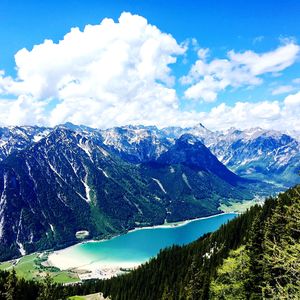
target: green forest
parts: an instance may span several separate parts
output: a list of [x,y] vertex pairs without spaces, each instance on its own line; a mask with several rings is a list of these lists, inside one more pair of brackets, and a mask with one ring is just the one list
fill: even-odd
[[42,283],[17,278],[15,272],[0,272],[0,299],[66,299],[74,295],[85,295],[100,292],[111,299],[122,300],[193,299],[300,299],[300,186],[296,186],[277,196],[266,200],[263,206],[256,205],[252,207],[245,213],[232,220],[215,232],[204,236],[192,243],[183,247],[175,246],[162,250],[157,257],[128,274],[120,276],[107,280],[92,280],[79,284],[65,286],[53,283],[48,275]]

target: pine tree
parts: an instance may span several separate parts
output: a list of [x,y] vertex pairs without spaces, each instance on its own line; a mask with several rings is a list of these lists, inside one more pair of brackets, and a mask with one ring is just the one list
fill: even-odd
[[185,289],[185,295],[187,300],[197,300],[202,299],[203,293],[203,275],[201,271],[201,267],[200,269],[198,263],[199,257],[197,260],[197,256],[193,256],[192,262],[190,267],[188,271],[188,275],[189,281]]
[[249,255],[250,259],[249,270],[249,280],[247,284],[246,291],[248,291],[248,296],[251,299],[258,299],[261,295],[262,289],[261,291],[261,286],[263,279],[263,262],[262,258],[263,248],[263,223],[261,219],[261,215],[255,217],[253,224],[249,243],[247,243],[247,248]]
[[56,286],[53,282],[53,280],[49,274],[47,272],[47,275],[46,275],[38,297],[37,300],[57,300],[55,291],[56,290]]
[[163,292],[161,300],[173,300],[174,298],[173,292],[171,291],[166,287],[164,288],[164,292]]
[[17,298],[17,280],[16,273],[15,269],[13,269],[8,276],[7,281],[5,285],[5,295],[7,300],[16,300]]
[[296,299],[297,295],[300,295],[300,194],[297,188],[279,196],[281,197],[271,216],[266,223],[263,260],[264,260],[264,288],[263,292],[265,297],[268,297],[284,299]]
[[232,250],[229,255],[229,257],[225,259],[222,265],[218,268],[217,273],[217,277],[211,282],[210,291],[210,299],[222,299],[231,300],[246,299],[246,291],[247,281],[249,277],[249,257],[247,251],[245,250],[245,246],[241,246],[236,250]]

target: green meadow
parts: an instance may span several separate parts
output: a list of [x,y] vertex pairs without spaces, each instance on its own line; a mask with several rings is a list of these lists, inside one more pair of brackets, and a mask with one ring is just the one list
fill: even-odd
[[76,282],[80,280],[77,274],[71,271],[61,271],[57,268],[44,266],[42,263],[47,260],[47,254],[45,253],[39,254],[41,253],[35,253],[33,254],[27,255],[17,260],[14,260],[7,262],[0,263],[0,270],[10,270],[15,269],[17,276],[24,278],[27,280],[35,279],[33,280],[42,280],[48,273],[52,277],[54,282],[59,283],[67,283]]

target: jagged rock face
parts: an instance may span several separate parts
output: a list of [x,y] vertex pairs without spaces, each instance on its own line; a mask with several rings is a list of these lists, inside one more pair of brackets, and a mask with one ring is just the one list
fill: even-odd
[[[298,140],[286,134],[271,130],[264,130],[260,128],[254,128],[242,131],[232,128],[224,132],[214,132],[207,129],[200,123],[196,126],[188,128],[172,127],[160,129],[154,126],[126,126],[103,130],[94,129],[84,126],[77,126],[70,123],[67,123],[58,127],[84,133],[86,137],[96,137],[100,138],[109,150],[126,161],[137,164],[152,161],[156,159],[170,148],[181,135],[186,134],[191,134],[205,144],[218,159],[232,171],[241,176],[249,178],[272,182],[277,185],[284,187],[291,186],[298,182],[298,174],[300,167],[299,153],[300,148]],[[14,127],[0,128],[0,161],[4,159],[13,152],[21,150],[38,141],[53,130],[50,128],[45,128],[25,126],[26,127]],[[298,136],[294,131],[292,136]]]
[[1,260],[38,250],[65,246],[76,242],[76,232],[82,230],[89,231],[91,238],[98,238],[122,232],[137,226],[160,224],[166,221],[175,221],[217,213],[220,202],[250,199],[257,190],[257,183],[242,178],[238,175],[248,178],[274,182],[282,185],[290,185],[298,181],[299,159],[299,141],[286,134],[257,128],[243,131],[231,129],[226,132],[213,132],[205,128],[202,124],[189,128],[172,127],[160,129],[153,126],[127,126],[102,130],[66,123],[55,128],[25,127],[0,128],[0,246]]
[[298,175],[300,168],[300,146],[298,140],[284,133],[272,130],[264,130],[260,128],[254,128],[242,131],[232,128],[224,132],[214,132],[207,129],[201,124],[188,128],[172,127],[164,128],[160,130],[155,127],[135,126],[127,126],[106,130],[103,134],[105,143],[114,151],[124,159],[134,163],[138,163],[150,161],[156,159],[174,145],[176,140],[185,134],[190,134],[205,144],[217,158],[221,162],[232,171],[239,175],[247,178],[260,180],[270,182],[283,188],[291,186],[298,182]]
[[[108,133],[83,127],[73,127],[69,124],[62,126],[58,126],[41,139],[35,142],[33,138],[25,148],[12,151],[0,164],[0,246],[1,260],[38,250],[66,246],[76,241],[76,231],[89,230],[90,237],[97,238],[119,233],[138,226],[160,224],[166,221],[175,221],[217,213],[220,199],[228,199],[240,200],[251,196],[243,181],[224,167],[199,140],[191,136],[167,142],[165,137],[151,134],[150,129],[143,130],[143,137],[127,144],[134,144],[134,148],[126,148],[127,140],[132,140],[137,133],[135,128],[125,130],[126,136],[120,128],[116,131],[120,137],[127,137],[121,140],[122,147],[118,149],[115,145],[108,142]],[[136,151],[136,160],[129,156]],[[148,143],[151,149],[146,152]],[[139,146],[146,149],[141,150]]]
[[142,178],[136,165],[131,165],[112,155],[104,149],[101,139],[95,138],[75,132],[58,128],[44,139],[25,150],[9,156],[0,166],[1,219],[1,245],[11,245],[23,252],[23,247],[28,252],[32,248],[47,248],[58,245],[74,242],[76,231],[84,229],[88,230],[92,236],[100,236],[110,233],[114,233],[126,230],[136,226],[136,222],[144,222],[148,224],[163,222],[165,215],[164,203],[158,202],[153,195],[163,199],[163,194],[158,186],[148,190],[149,180]]
[[133,163],[137,163],[150,161],[159,157],[161,153],[165,152],[172,143],[174,139],[169,139],[160,132],[157,128],[153,126],[149,127],[141,126],[125,126],[105,130],[101,132],[104,140],[104,144],[108,146],[109,149],[126,160]]
[[274,131],[268,131],[258,128],[244,131],[233,130],[219,136],[214,143],[211,144],[209,148],[218,158],[226,166],[240,176],[272,182],[277,185],[288,187],[294,185],[299,181],[297,175],[300,169],[300,146],[297,140],[285,134]]
[[192,135],[204,143],[218,159],[232,171],[244,177],[266,181],[272,181],[274,184],[286,187],[291,186],[298,182],[298,176],[296,176],[300,168],[300,162],[299,158],[300,146],[298,140],[284,133],[272,130],[264,130],[260,128],[254,128],[242,131],[234,128],[224,132],[214,132],[207,129],[201,124],[188,128],[172,127],[164,128],[160,130],[155,127],[135,126],[126,126],[119,128],[110,129],[102,133],[105,138],[105,143],[109,146],[126,160],[136,163],[149,161],[156,159],[170,148],[181,135],[188,134]]
[[0,162],[4,159],[9,155],[15,151],[24,149],[31,144],[38,141],[47,135],[51,130],[50,128],[41,127],[33,126],[13,126],[9,127],[0,127]]

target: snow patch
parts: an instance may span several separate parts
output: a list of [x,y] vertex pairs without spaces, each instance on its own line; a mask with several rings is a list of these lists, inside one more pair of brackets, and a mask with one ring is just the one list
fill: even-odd
[[17,241],[16,242],[19,248],[19,251],[22,256],[26,255],[26,252],[24,248],[23,244]]
[[241,161],[239,165],[242,166],[243,166],[251,162],[259,160],[259,157],[255,157],[257,158],[249,158],[245,159],[242,161]]
[[108,173],[101,168],[98,168],[104,175],[106,178],[110,178],[109,177]]
[[[57,198],[67,207],[69,207],[68,202],[66,198],[63,194],[57,193]],[[43,210],[42,213],[45,219],[47,219],[46,215],[45,214]]]
[[26,165],[28,169],[28,172],[32,181],[33,181],[35,190],[37,190],[37,183],[35,179],[34,178],[31,167],[27,160],[26,161]]
[[155,178],[152,178],[158,185],[162,191],[166,194],[167,194],[167,193],[163,186],[159,180]]
[[188,180],[188,179],[185,173],[184,174],[183,172],[182,177],[187,186],[192,190],[192,188],[189,183]]
[[79,147],[87,154],[91,161],[93,161],[92,158],[91,153],[92,151],[90,147],[87,142],[84,143],[81,138],[79,142],[77,145]]
[[50,162],[49,160],[48,162],[49,166],[52,171],[60,178],[65,182],[65,180],[63,178],[54,167]]
[[29,241],[29,243],[33,243],[34,236],[32,231],[30,234]]
[[98,148],[105,157],[108,157],[109,155],[109,153],[101,147],[98,147]]
[[86,201],[90,203],[91,201],[90,193],[91,189],[88,184],[88,175],[86,172],[86,175],[84,179],[84,181],[82,181],[83,184],[85,188],[86,196]]
[[19,252],[20,252],[22,256],[26,255],[26,252],[23,245],[19,240],[20,230],[22,227],[22,221],[23,209],[20,214],[18,225],[18,230],[16,240],[16,244],[17,244],[19,248]]
[[1,216],[0,223],[0,241],[3,236],[4,230],[4,216]]
[[133,136],[128,138],[130,139],[127,141],[131,144],[136,143],[140,143],[140,141],[141,141],[149,136],[149,132],[148,134],[147,130],[143,129],[137,129],[132,131],[133,135]]
[[4,186],[3,191],[1,195],[0,202],[0,217],[1,215],[0,224],[0,241],[3,236],[4,232],[4,209],[6,201],[6,197],[5,192],[7,184],[8,177],[6,172],[4,175]]
[[0,140],[0,148],[5,146],[8,142],[4,140]]
[[141,214],[142,216],[143,213],[138,204],[137,204],[133,202],[134,205],[137,209],[140,215]]
[[38,134],[33,137],[33,141],[36,143],[40,141],[44,136],[45,135]]
[[77,176],[77,172],[79,168],[78,165],[77,167],[75,161],[70,161],[67,155],[65,154],[64,153],[64,158],[67,160],[71,167],[75,175]]
[[52,232],[54,232],[54,227],[50,222],[49,225],[51,229]]
[[218,157],[221,162],[225,165],[226,165],[230,162],[233,157],[231,154],[225,161],[224,157],[220,158],[222,157]]

